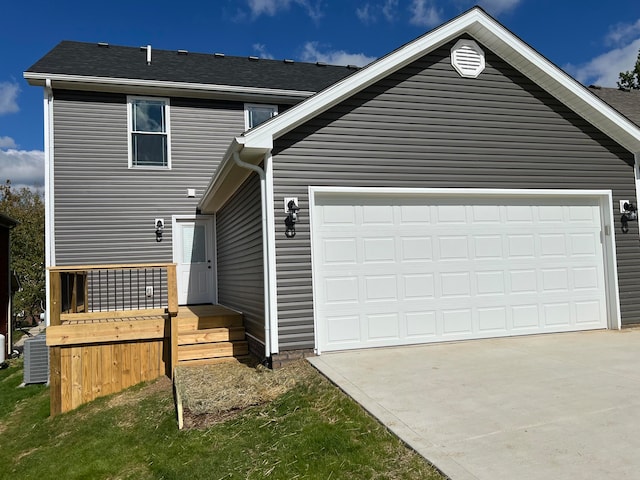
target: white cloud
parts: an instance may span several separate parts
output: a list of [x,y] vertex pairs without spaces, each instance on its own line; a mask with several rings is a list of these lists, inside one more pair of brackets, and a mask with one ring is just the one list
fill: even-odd
[[6,136],[2,137],[0,137],[0,148],[7,148],[5,149],[12,148],[17,148],[17,146],[13,138]]
[[267,51],[266,46],[266,45],[258,43],[254,43],[252,47],[255,52],[262,58],[267,59],[274,59],[274,56]]
[[0,82],[0,115],[10,113],[14,113],[20,111],[16,100],[20,89],[17,83],[4,82]]
[[376,17],[370,4],[367,3],[361,7],[356,9],[356,15],[360,21],[366,24],[374,23],[376,21]]
[[378,19],[379,15],[382,15],[387,21],[391,22],[395,20],[397,7],[398,7],[399,0],[385,0],[384,2],[375,4],[367,3],[361,7],[356,9],[356,15],[362,23],[367,24],[375,23]]
[[412,16],[409,23],[422,27],[433,27],[442,23],[442,11],[437,8],[432,0],[412,0],[409,9]]
[[36,150],[30,151],[12,149],[4,150],[0,149],[0,182],[4,183],[7,179],[11,180],[12,186],[19,188],[23,186],[41,188],[44,184],[44,152]]
[[351,65],[364,66],[372,62],[377,57],[369,57],[362,53],[349,53],[342,50],[328,51],[320,51],[318,42],[308,42],[304,45],[301,57],[302,61],[311,62],[322,62],[334,65]]
[[248,6],[254,19],[262,15],[271,16],[275,16],[278,12],[289,9],[292,4],[297,5],[304,9],[309,17],[317,21],[324,15],[321,8],[322,4],[321,0],[316,1],[310,0],[247,0]]
[[280,10],[289,8],[291,0],[249,0],[247,2],[253,16],[257,17],[261,15],[273,16]]
[[512,9],[516,7],[522,0],[480,0],[476,3],[493,15],[499,15],[499,14]]
[[616,87],[620,72],[632,70],[636,62],[640,45],[640,38],[638,38],[625,46],[616,48],[596,57],[588,62],[580,65],[566,65],[564,68],[583,84],[588,85],[593,84],[605,87]]
[[618,46],[629,41],[639,37],[640,35],[640,18],[634,24],[627,24],[621,23],[611,27],[606,39],[608,45]]
[[400,0],[386,0],[382,8],[382,12],[386,19],[390,22],[394,20],[399,1]]

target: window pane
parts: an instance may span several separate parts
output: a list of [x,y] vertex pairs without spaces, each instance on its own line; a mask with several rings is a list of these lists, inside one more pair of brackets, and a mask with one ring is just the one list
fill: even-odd
[[263,123],[268,120],[274,116],[276,112],[274,108],[270,107],[257,107],[253,106],[248,108],[249,118],[249,127],[252,128]]
[[132,102],[133,114],[133,130],[141,132],[165,132],[165,105],[163,101],[141,100],[136,100]]
[[206,260],[206,233],[204,225],[196,225],[195,227],[190,225],[184,225],[182,228],[183,263],[204,263]]
[[158,134],[134,134],[132,136],[132,161],[134,166],[160,166],[164,167],[168,166],[167,157],[167,140],[166,135]]

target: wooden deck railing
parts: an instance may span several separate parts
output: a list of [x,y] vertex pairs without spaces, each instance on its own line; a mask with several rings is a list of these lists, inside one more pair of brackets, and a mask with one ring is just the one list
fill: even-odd
[[58,266],[49,268],[50,284],[49,326],[47,330],[47,343],[50,347],[51,414],[56,415],[100,396],[116,392],[142,381],[166,374],[172,377],[177,363],[177,316],[178,310],[176,264],[141,264]]
[[71,313],[116,311],[121,310],[141,310],[165,308],[168,314],[176,316],[178,306],[177,301],[176,265],[172,263],[166,264],[132,264],[110,265],[60,266],[49,267],[50,283],[50,326],[60,325],[61,315]]

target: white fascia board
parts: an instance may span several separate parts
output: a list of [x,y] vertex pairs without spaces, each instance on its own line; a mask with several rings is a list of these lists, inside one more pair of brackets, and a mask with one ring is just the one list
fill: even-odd
[[413,41],[311,97],[246,134],[246,145],[263,146],[308,120],[368,86],[411,63],[450,40],[466,33],[477,39],[570,108],[632,152],[640,152],[640,131],[638,127],[528,45],[479,8],[475,8]]
[[245,147],[244,142],[245,138],[241,136],[235,137],[227,149],[220,164],[216,170],[205,191],[198,205],[203,214],[208,214],[215,213],[228,199],[249,175],[251,171],[237,165],[233,159],[233,154],[237,152],[244,161],[248,159],[249,163],[255,163],[257,159],[262,157],[269,152],[270,148],[265,148]]
[[214,200],[220,185],[229,174],[230,170],[234,163],[230,160],[234,152],[241,150],[243,139],[242,137],[235,137],[227,149],[220,164],[216,170],[205,190],[205,191],[197,206],[203,213],[213,213],[218,210],[210,203]]
[[238,94],[250,96],[288,97],[307,98],[316,92],[239,86],[182,82],[106,77],[97,77],[62,74],[48,74],[29,72],[24,72],[23,76],[30,85],[39,86],[44,85],[46,79],[50,79],[55,89],[57,83],[64,87],[75,86],[89,86],[94,89],[99,85],[115,87],[173,90],[177,92],[213,92],[221,94]]

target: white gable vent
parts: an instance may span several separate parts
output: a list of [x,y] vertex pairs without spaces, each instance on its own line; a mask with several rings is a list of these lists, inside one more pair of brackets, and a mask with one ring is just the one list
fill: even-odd
[[472,40],[461,39],[453,47],[451,51],[451,62],[456,71],[463,77],[475,78],[485,69],[485,58],[484,53],[477,43]]

